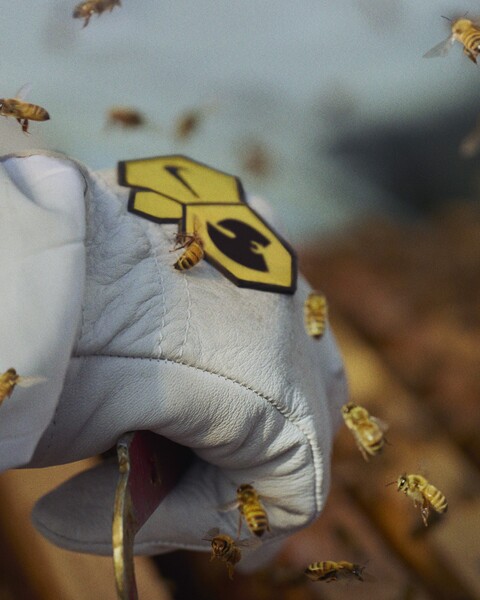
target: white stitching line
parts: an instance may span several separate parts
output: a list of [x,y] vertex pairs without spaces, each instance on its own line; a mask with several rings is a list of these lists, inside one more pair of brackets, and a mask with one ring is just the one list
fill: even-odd
[[189,288],[188,278],[187,274],[183,273],[184,280],[185,284],[187,299],[187,307],[186,322],[184,339],[180,348],[179,354],[179,358],[182,359],[185,346],[186,346],[187,338],[190,326],[191,314],[191,296]]
[[151,251],[150,253],[153,257],[158,274],[160,283],[161,299],[163,306],[161,321],[159,331],[159,335],[157,345],[159,355],[162,353],[161,345],[162,345],[166,314],[166,301],[164,280],[162,274],[162,269],[161,269],[158,261],[157,250],[153,243],[150,233],[148,223],[147,226],[144,230],[146,239],[147,239]]
[[296,427],[297,427],[307,440],[310,447],[314,465],[315,482],[314,491],[316,512],[320,512],[319,497],[321,487],[320,477],[324,472],[324,466],[321,454],[317,452],[317,447],[309,432],[302,427],[302,426],[289,410],[282,406],[274,399],[258,391],[242,382],[204,368],[192,365],[183,361],[163,358],[157,358],[137,356],[136,357],[128,356],[104,354],[93,354],[87,355],[75,354],[72,358],[88,359],[93,358],[114,358],[132,360],[145,360],[155,362],[162,362],[176,365],[180,365],[215,376],[228,382],[236,384],[245,389],[253,393],[270,404]]

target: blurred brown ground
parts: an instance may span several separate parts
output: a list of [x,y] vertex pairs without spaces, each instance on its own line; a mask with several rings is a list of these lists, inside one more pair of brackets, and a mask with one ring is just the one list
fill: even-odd
[[[163,588],[152,561],[142,560],[136,563],[142,585],[141,599],[174,597],[180,600],[309,600],[350,598],[376,600],[480,600],[480,208],[476,204],[458,204],[426,222],[393,223],[382,219],[368,221],[305,251],[300,258],[301,269],[314,288],[322,290],[329,300],[330,324],[336,335],[346,364],[352,400],[367,407],[370,412],[390,425],[384,453],[365,463],[347,429],[341,428],[333,451],[332,490],[325,510],[316,523],[291,538],[273,566],[264,572],[246,577],[236,572],[234,582],[229,582],[224,564],[209,561],[208,554],[179,552],[157,558],[155,562],[169,585]],[[72,554],[53,548],[26,525],[32,500],[66,476],[65,470],[81,468],[68,466],[51,470],[12,472],[0,476],[0,536],[4,557],[0,564],[0,598],[113,598],[113,576],[109,560]],[[403,472],[421,472],[446,495],[450,508],[443,518],[431,517],[428,529],[423,526],[418,508],[393,486],[385,487]],[[347,560],[365,565],[375,582],[311,583],[300,576],[307,563],[324,560]]]

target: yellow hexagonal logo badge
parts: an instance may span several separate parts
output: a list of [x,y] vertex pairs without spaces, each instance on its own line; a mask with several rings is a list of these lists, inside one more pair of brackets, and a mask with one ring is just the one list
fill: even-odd
[[196,235],[201,242],[206,260],[238,286],[273,292],[293,294],[296,289],[297,270],[295,252],[246,202],[242,184],[237,177],[227,174],[181,155],[176,155],[119,162],[118,177],[120,184],[133,188],[130,194],[128,211],[158,223],[178,222],[180,235]]

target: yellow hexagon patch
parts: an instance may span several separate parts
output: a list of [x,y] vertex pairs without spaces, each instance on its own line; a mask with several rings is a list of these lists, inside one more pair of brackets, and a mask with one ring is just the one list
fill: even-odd
[[201,240],[206,260],[238,286],[274,292],[291,294],[295,292],[297,275],[296,256],[291,248],[246,202],[242,185],[239,179],[183,156],[176,155],[120,162],[118,166],[119,183],[133,188],[129,200],[128,211],[158,223],[179,222],[179,234],[194,234]]

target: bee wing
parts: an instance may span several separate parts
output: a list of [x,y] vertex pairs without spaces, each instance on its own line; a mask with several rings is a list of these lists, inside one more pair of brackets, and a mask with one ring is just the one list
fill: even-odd
[[43,383],[48,380],[45,377],[39,376],[24,377],[20,376],[17,382],[17,386],[18,385],[21,387],[27,388],[38,384]]
[[260,538],[246,538],[236,542],[237,546],[239,546],[245,548],[253,548],[251,549],[258,547],[262,544],[262,542]]
[[32,88],[32,84],[30,83],[26,83],[16,92],[15,97],[16,99],[25,100],[28,96]]
[[280,504],[281,504],[281,502],[280,498],[261,494],[259,497],[262,502],[266,502],[266,503],[275,505]]
[[449,36],[446,40],[444,40],[432,48],[423,55],[424,58],[442,57],[447,55],[453,44],[454,40],[453,36]]
[[384,432],[388,430],[389,429],[389,425],[387,423],[380,419],[376,417],[371,416],[370,419],[371,421],[379,427],[382,432]]
[[224,505],[217,507],[218,512],[228,512],[235,509],[236,508],[238,508],[239,504],[238,500],[236,499]]
[[208,531],[202,539],[202,540],[209,541],[210,541],[220,533],[220,531],[218,527],[214,527],[209,530]]

